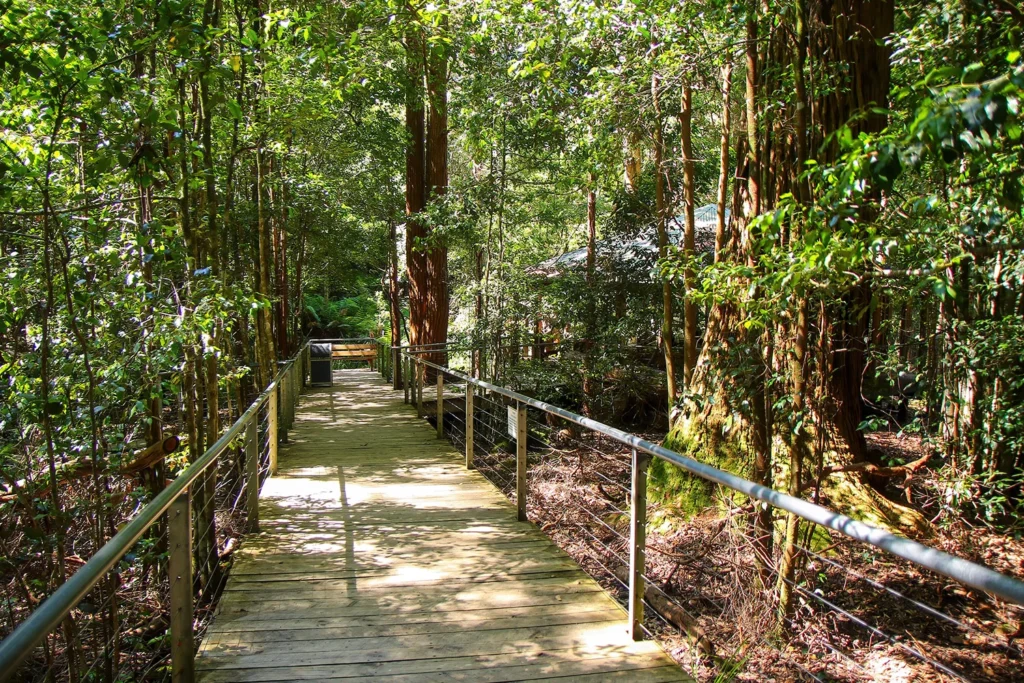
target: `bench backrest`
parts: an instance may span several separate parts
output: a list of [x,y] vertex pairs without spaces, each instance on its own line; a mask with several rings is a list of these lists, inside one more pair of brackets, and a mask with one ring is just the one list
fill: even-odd
[[377,347],[375,343],[336,343],[332,344],[332,359],[340,360],[373,361],[377,356]]

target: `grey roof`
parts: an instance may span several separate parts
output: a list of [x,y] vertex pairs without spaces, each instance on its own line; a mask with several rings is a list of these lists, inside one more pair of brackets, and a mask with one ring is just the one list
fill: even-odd
[[[653,263],[658,257],[657,235],[652,231],[647,231],[634,238],[613,238],[597,241],[595,245],[598,260],[610,260],[617,265],[641,264],[645,262]],[[717,222],[717,205],[709,204],[694,209],[695,225],[695,251],[699,254],[713,252]],[[587,249],[583,247],[546,260],[530,268],[528,273],[550,277],[556,276],[559,271],[569,270],[586,267]],[[668,233],[669,243],[677,245],[681,243],[683,235],[681,228],[686,217],[680,215],[671,219]],[[725,214],[726,222],[730,217],[730,210],[726,207]]]

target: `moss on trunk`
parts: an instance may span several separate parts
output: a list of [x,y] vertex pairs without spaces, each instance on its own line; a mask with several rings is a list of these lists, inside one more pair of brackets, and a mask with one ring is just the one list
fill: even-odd
[[[701,406],[692,402],[686,404],[664,442],[666,447],[716,468],[749,478],[753,458],[749,420],[740,413],[731,410],[722,396]],[[917,537],[931,535],[930,523],[919,511],[886,498],[856,473],[834,473],[821,482],[821,503],[840,513],[894,532]],[[688,517],[728,501],[740,502],[741,496],[693,475],[669,463],[656,459],[650,469],[650,497]],[[773,444],[774,468],[772,477],[775,489],[784,490],[788,475],[786,469],[788,445],[777,437]],[[846,450],[834,448],[824,452],[822,460],[825,466],[848,464],[852,461],[852,454]],[[816,440],[813,434],[807,440],[813,444]],[[838,439],[830,439],[830,443],[839,443]]]

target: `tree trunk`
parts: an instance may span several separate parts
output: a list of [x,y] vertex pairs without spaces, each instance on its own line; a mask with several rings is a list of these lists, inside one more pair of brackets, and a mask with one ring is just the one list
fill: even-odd
[[[428,49],[426,75],[428,103],[426,154],[426,183],[429,202],[440,203],[447,192],[448,180],[447,82],[448,78],[448,64],[445,44],[439,41]],[[436,230],[432,227],[428,239],[427,262],[427,309],[424,321],[425,343],[439,344],[447,341],[449,309],[448,264],[448,248],[444,237],[436,234]],[[428,354],[433,362],[440,365],[446,365],[447,355],[444,351]],[[447,20],[443,19],[440,27],[442,32],[447,29]]]
[[290,342],[289,305],[287,255],[287,231],[289,212],[289,195],[286,171],[286,166],[291,150],[291,133],[289,132],[286,150],[280,159],[278,174],[281,186],[279,219],[275,223],[275,253],[277,309],[279,358],[287,358],[291,355]]
[[[802,490],[803,470],[807,447],[807,424],[811,423],[810,416],[805,415],[806,403],[806,361],[808,342],[808,299],[801,295],[797,304],[790,361],[791,394],[793,403],[789,466],[789,493],[799,498]],[[807,44],[806,27],[806,8],[803,0],[795,0],[794,7],[795,20],[794,24],[795,44],[793,52],[793,71],[796,95],[795,131],[797,155],[796,172],[801,173],[807,159],[808,149],[808,130],[807,109],[809,105],[805,84],[804,64]],[[797,560],[796,545],[800,526],[798,517],[790,512],[786,519],[786,527],[779,567],[778,589],[780,627],[790,615],[792,594],[791,585],[794,580]],[[802,181],[796,180],[795,197],[804,204],[810,200],[809,189]],[[791,246],[801,244],[802,228],[798,219],[791,227]]]
[[717,218],[714,259],[715,264],[722,261],[726,244],[726,218],[725,213],[728,194],[730,161],[729,148],[731,129],[731,110],[730,101],[732,78],[732,63],[731,58],[724,66],[722,70],[722,95],[723,99],[722,112],[722,130],[720,146],[720,165],[717,195]]
[[[390,347],[397,347],[401,345],[402,338],[401,327],[402,326],[398,271],[397,234],[397,227],[394,220],[389,219],[388,223],[389,229],[389,255],[387,284],[389,311],[390,335]],[[392,368],[392,388],[397,389],[403,388],[403,379],[397,366]]]
[[422,35],[417,27],[410,25],[406,37],[406,61],[407,77],[405,97],[406,162],[406,257],[409,292],[409,344],[414,345],[425,343],[424,324],[427,301],[427,258],[424,241],[427,235],[421,220],[417,217],[426,206],[425,168],[425,126],[422,90],[423,86]]
[[641,144],[641,137],[637,132],[631,131],[623,141],[624,153],[624,183],[626,192],[632,194],[636,192],[637,184],[642,171],[643,159]]
[[594,287],[596,283],[596,222],[597,198],[595,186],[596,182],[596,175],[592,172],[588,175],[587,198],[587,235],[586,270],[587,296],[585,353],[583,367],[583,379],[582,388],[583,398],[582,409],[585,416],[592,417],[592,408],[591,403],[594,391],[591,376],[592,372],[591,351],[596,330],[596,312]]
[[691,383],[697,358],[697,307],[693,300],[693,293],[696,288],[695,273],[691,264],[695,256],[695,168],[692,145],[692,87],[689,81],[685,80],[682,87],[681,107],[679,116],[683,171],[684,209],[683,257],[688,264],[684,271],[684,345],[683,384],[685,390]]
[[[659,258],[663,259],[667,256],[668,250],[666,183],[666,170],[664,166],[664,152],[663,129],[659,100],[660,96],[660,78],[656,73],[652,78],[651,89],[654,106],[654,115],[653,136],[656,180],[655,187],[656,221],[659,252]],[[667,402],[670,418],[678,395],[673,353],[673,301],[672,284],[667,278],[662,281],[662,305],[663,311],[661,329],[661,342],[664,355],[667,393]]]
[[259,274],[257,291],[264,304],[257,309],[257,336],[259,356],[259,391],[265,389],[276,374],[276,351],[271,318],[271,303],[272,237],[267,216],[266,185],[266,154],[261,143],[256,150],[257,196],[257,215],[259,266]]

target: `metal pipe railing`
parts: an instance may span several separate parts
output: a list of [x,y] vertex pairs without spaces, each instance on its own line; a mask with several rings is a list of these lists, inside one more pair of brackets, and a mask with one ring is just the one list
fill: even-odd
[[[291,408],[299,393],[285,388],[302,386],[305,380],[304,363],[298,362],[305,358],[308,350],[308,341],[294,357],[285,362],[268,386],[224,434],[199,458],[165,488],[47,599],[0,644],[0,682],[8,681],[32,652],[65,618],[161,517],[181,498],[188,498],[191,488],[218,459],[236,439],[244,434],[266,403],[269,407],[270,418],[271,470],[276,466],[276,430],[278,395]],[[190,566],[191,547],[186,547],[188,561]]]
[[629,447],[660,458],[700,478],[721,485],[813,523],[833,530],[854,540],[865,543],[971,587],[981,590],[1018,605],[1024,605],[1024,582],[991,569],[854,519],[818,505],[775,490],[713,467],[631,434],[567,410],[433,363],[403,351],[403,355],[416,367],[413,376],[415,382],[414,395],[422,396],[423,368],[430,367],[493,393],[504,396],[520,405],[530,406],[594,431]]

